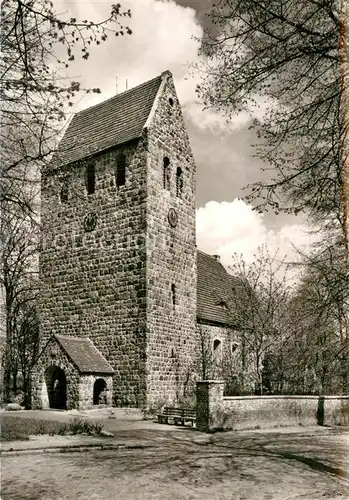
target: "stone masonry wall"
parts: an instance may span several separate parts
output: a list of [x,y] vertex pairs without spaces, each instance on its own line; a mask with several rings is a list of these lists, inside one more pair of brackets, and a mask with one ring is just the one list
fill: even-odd
[[45,377],[45,372],[51,367],[56,366],[62,369],[65,373],[67,384],[67,409],[79,409],[79,389],[80,375],[77,369],[69,359],[61,347],[52,339],[47,345],[35,366],[32,376],[32,409],[46,409],[50,407],[48,395],[48,389]]
[[[231,367],[236,366],[236,371],[238,368],[237,364],[239,360],[238,352],[234,352],[232,356],[232,347],[236,338],[234,331],[230,328],[217,325],[199,323],[197,327],[199,330],[199,334],[201,337],[201,342],[205,342],[206,352],[206,379],[220,380],[222,377],[222,371],[224,371],[224,361],[229,357],[231,361]],[[218,347],[215,348],[217,342],[219,342]]]
[[[204,341],[206,358],[205,363],[205,373],[203,374],[203,365],[200,374],[203,379],[222,380],[226,380],[225,389],[225,395],[232,395],[251,394],[254,390],[253,380],[250,376],[251,363],[246,355],[243,354],[243,348],[239,334],[231,328],[223,326],[211,324],[207,324],[200,322],[198,325],[200,340],[200,346]],[[202,358],[202,349],[199,348],[199,358]]]
[[[86,161],[44,173],[42,185],[43,250],[40,261],[40,273],[42,284],[41,333],[43,343],[54,333],[79,337],[88,336],[114,369],[113,386],[113,404],[119,406],[139,406],[158,399],[173,401],[183,395],[196,377],[193,368],[193,358],[197,344],[196,314],[195,177],[195,165],[176,92],[170,74],[164,74],[161,86],[142,138],[96,157],[96,188],[94,194],[88,195],[85,184]],[[127,155],[126,184],[118,188],[115,184],[115,164],[113,158],[122,153]],[[165,155],[170,161],[170,190],[163,189],[163,163]],[[176,195],[176,171],[178,166],[183,170],[183,190],[181,198]],[[69,188],[68,201],[62,203],[59,194],[66,178]],[[178,220],[176,227],[171,227],[168,219],[169,209],[176,209]],[[96,226],[88,232],[84,226],[86,216],[96,220]],[[171,285],[175,285],[175,305],[172,298]]]
[[[193,374],[193,356],[197,344],[196,329],[196,273],[195,218],[195,191],[196,169],[183,119],[181,110],[171,76],[163,76],[163,83],[159,91],[159,98],[155,105],[155,113],[149,118],[147,126],[148,135],[147,208],[147,382],[148,403],[159,401],[174,402],[184,394],[190,385]],[[164,156],[170,160],[170,190],[164,189],[163,182]],[[176,195],[176,176],[177,166],[183,170],[183,190],[181,198]],[[168,219],[169,209],[176,209],[178,220],[176,227],[171,227]],[[175,285],[175,305],[172,300],[171,285]]]
[[[42,284],[41,333],[43,343],[54,333],[80,337],[88,336],[114,369],[113,404],[120,406],[138,406],[145,400],[145,316],[146,312],[145,273],[146,187],[146,146],[141,140],[123,146],[115,150],[115,154],[105,153],[96,158],[96,188],[94,194],[88,195],[85,184],[85,164],[70,165],[63,170],[46,172],[42,182],[42,203],[43,245],[40,261],[40,275]],[[126,153],[126,184],[116,188],[114,156],[120,153]],[[95,229],[86,232],[83,219],[90,214],[95,214],[97,221]],[[69,180],[68,202],[61,202],[59,194],[65,178]]]
[[111,375],[95,374],[86,374],[80,376],[79,390],[80,398],[79,405],[79,409],[91,409],[93,406],[93,401],[94,385],[97,379],[103,379],[106,383],[106,403],[108,406],[112,406],[113,384],[113,379]]
[[223,397],[224,383],[219,381],[203,381],[197,383],[197,430],[208,431],[216,429],[231,429],[235,430],[292,426],[293,425],[349,425],[349,396],[257,396]]

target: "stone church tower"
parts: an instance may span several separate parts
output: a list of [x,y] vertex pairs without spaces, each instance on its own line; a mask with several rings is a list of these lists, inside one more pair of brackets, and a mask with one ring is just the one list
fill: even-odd
[[175,401],[192,375],[192,361],[196,344],[197,286],[195,231],[195,165],[171,73],[166,71],[158,77],[77,114],[70,123],[51,166],[44,172],[42,180],[42,213],[43,243],[40,261],[40,275],[42,286],[41,328],[42,350],[34,375],[33,407],[51,406],[83,409],[99,402],[102,393],[106,403],[121,406],[140,406],[160,400]]

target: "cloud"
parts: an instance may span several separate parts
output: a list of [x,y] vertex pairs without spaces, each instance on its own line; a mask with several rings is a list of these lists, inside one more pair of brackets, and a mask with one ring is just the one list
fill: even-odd
[[259,247],[266,245],[272,257],[277,251],[277,258],[282,259],[285,255],[288,262],[299,259],[297,249],[305,251],[309,248],[310,243],[314,241],[314,237],[310,237],[309,228],[304,224],[285,225],[278,231],[268,230],[264,220],[264,216],[254,211],[252,206],[240,199],[236,199],[231,202],[221,202],[211,201],[197,210],[197,242],[198,248],[210,254],[217,254],[221,256],[221,262],[228,267],[232,261],[232,255],[236,253],[242,255],[247,264],[251,264]]
[[[83,103],[83,108],[113,95],[116,90],[116,77],[118,81],[118,92],[126,91],[126,80],[129,89],[155,76],[168,69],[172,71],[178,80],[182,81],[187,72],[186,63],[195,61],[198,56],[199,43],[193,38],[202,36],[203,30],[196,18],[196,13],[194,9],[180,6],[173,1],[142,0],[130,2],[122,2],[122,10],[131,9],[132,17],[120,20],[132,28],[132,35],[114,37],[111,33],[108,40],[99,46],[91,47],[90,59],[86,62],[77,60],[71,67],[70,71],[78,76],[88,85],[94,87],[100,87],[103,92],[103,96],[85,96]],[[79,19],[86,19],[100,20],[108,16],[110,5],[104,1],[88,3],[82,1],[73,3],[67,2],[56,2],[56,9],[62,11],[67,10]]]
[[[91,48],[90,58],[87,62],[77,59],[69,70],[72,77],[80,80],[85,87],[100,87],[103,95],[91,94],[82,97],[78,103],[76,111],[95,104],[116,94],[116,86],[119,93],[135,86],[169,69],[173,74],[177,91],[185,115],[199,128],[215,134],[226,133],[246,125],[250,119],[249,113],[241,113],[228,123],[224,114],[211,110],[202,110],[202,104],[197,102],[196,86],[199,81],[199,73],[190,72],[189,67],[202,62],[202,58],[199,54],[200,40],[203,34],[203,29],[198,20],[194,9],[181,6],[171,0],[141,0],[130,2],[122,2],[122,10],[131,9],[132,18],[123,20],[132,30],[132,36],[118,36],[110,35],[108,40],[99,47],[95,46]],[[59,12],[68,11],[69,15],[81,19],[102,20],[108,16],[110,5],[103,1],[88,3],[81,1],[72,3],[55,1],[55,6]]]
[[[130,2],[122,2],[122,9],[130,8],[132,13],[131,19],[124,19],[134,32],[131,36],[117,37],[110,35],[107,41],[99,46],[93,46],[88,62],[77,59],[69,69],[71,79],[80,80],[84,87],[99,87],[102,91],[101,95],[91,94],[80,97],[74,112],[102,101],[114,95],[116,91],[116,76],[118,80],[118,93],[125,91],[127,80],[129,89],[155,76],[168,69],[173,73],[176,87],[183,110],[198,170],[197,197],[199,207],[212,198],[218,201],[229,200],[243,196],[242,188],[253,181],[266,179],[269,174],[261,171],[261,164],[250,156],[254,153],[251,146],[257,140],[253,131],[249,130],[250,118],[249,113],[242,113],[227,122],[224,115],[213,110],[202,110],[202,104],[198,103],[195,88],[200,79],[199,73],[188,70],[188,65],[202,64],[199,54],[200,39],[203,29],[193,8],[180,6],[173,1],[143,0],[134,0]],[[100,21],[108,16],[111,4],[102,0],[88,2],[84,0],[68,1],[54,1],[57,12],[65,12],[68,17]],[[235,201],[234,208],[238,206],[250,223],[263,232],[258,236],[262,242],[269,223],[279,227],[286,224],[290,219],[285,216],[279,216],[276,223],[270,211],[258,224],[257,214],[251,212],[251,207],[243,208],[242,202]],[[261,101],[259,109],[253,111],[254,115],[264,112],[265,102]]]

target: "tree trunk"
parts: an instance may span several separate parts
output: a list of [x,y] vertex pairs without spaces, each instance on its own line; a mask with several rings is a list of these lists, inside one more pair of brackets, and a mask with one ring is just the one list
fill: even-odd
[[6,315],[6,341],[4,365],[4,376],[3,380],[4,390],[4,401],[9,402],[11,394],[11,389],[10,387],[11,383],[12,361],[12,324],[10,316],[7,308]]
[[12,388],[13,394],[16,394],[17,392],[17,375],[18,373],[16,369],[13,369],[12,372]]
[[3,378],[4,398],[4,402],[9,402],[10,398],[10,382],[11,378],[10,361],[11,357],[10,355],[8,346],[6,346],[6,350],[4,362],[4,373]]
[[349,263],[349,100],[348,77],[349,68],[347,52],[347,35],[348,27],[349,5],[347,0],[342,0],[340,19],[340,27],[339,46],[341,98],[340,104],[341,126],[341,159],[342,163],[341,178],[341,189],[342,221],[346,254]]
[[[342,181],[341,188],[342,220],[347,263],[349,266],[349,91],[348,86],[349,76],[349,67],[347,46],[348,28],[349,6],[348,0],[342,0],[341,4],[340,23],[339,53],[340,63],[341,99],[341,118],[342,130],[341,145],[342,173],[341,177]],[[346,314],[344,317],[345,345],[343,360],[343,390],[345,393],[348,389],[348,369],[349,347],[349,318]]]
[[261,355],[257,354],[256,359],[256,372],[257,376],[258,392],[259,395],[263,395],[263,391],[262,376],[260,369],[260,356]]

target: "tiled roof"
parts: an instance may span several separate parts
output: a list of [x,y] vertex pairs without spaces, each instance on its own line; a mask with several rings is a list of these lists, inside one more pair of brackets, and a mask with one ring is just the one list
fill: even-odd
[[[235,282],[234,278],[228,274],[226,270],[220,262],[215,257],[198,250],[197,253],[197,317],[202,321],[206,321],[228,325],[230,322],[229,305],[234,293],[233,289]],[[228,307],[224,307],[225,302]]]
[[51,165],[58,166],[74,162],[130,140],[141,137],[143,128],[151,110],[161,82],[161,75],[134,88],[117,95],[101,103],[84,110],[76,114],[69,125]]
[[107,361],[97,349],[89,338],[81,338],[58,335],[54,335],[55,338],[71,360],[72,360],[77,367],[80,373],[97,373],[101,374],[114,373],[114,371]]

